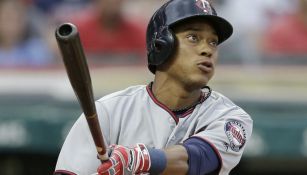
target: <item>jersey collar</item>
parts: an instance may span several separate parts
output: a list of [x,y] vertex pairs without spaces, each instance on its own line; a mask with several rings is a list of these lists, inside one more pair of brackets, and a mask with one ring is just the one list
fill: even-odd
[[[146,89],[150,97],[156,105],[157,105],[169,113],[175,121],[177,125],[179,121],[179,118],[183,118],[187,116],[192,113],[197,105],[203,103],[211,94],[211,88],[208,86],[203,87],[208,89],[208,92],[203,92],[203,93],[200,98],[199,103],[198,103],[190,108],[181,113],[179,113],[170,109],[165,105],[158,100],[154,95],[152,91],[152,86],[153,82],[150,82],[146,87]],[[180,114],[181,115],[176,115],[176,114]]]

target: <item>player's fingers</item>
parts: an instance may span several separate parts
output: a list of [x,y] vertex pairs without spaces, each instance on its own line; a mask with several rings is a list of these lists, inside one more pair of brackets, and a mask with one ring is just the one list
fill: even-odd
[[123,169],[117,166],[118,167],[112,167],[104,172],[98,174],[101,175],[122,175],[123,173]]
[[99,175],[121,175],[123,171],[124,168],[122,162],[118,160],[116,160],[120,158],[116,156],[117,157],[110,157],[110,159],[108,161],[104,162],[98,167],[97,171]]
[[105,162],[104,162],[98,167],[97,171],[99,175],[103,174],[104,173],[113,166],[113,164],[111,160],[110,159],[108,160]]
[[110,145],[107,149],[108,156],[111,157],[111,155],[112,155],[114,150],[116,146],[117,145],[114,144]]

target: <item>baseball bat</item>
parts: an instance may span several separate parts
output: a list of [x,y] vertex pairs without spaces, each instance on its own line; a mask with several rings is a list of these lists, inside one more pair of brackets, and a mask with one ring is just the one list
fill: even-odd
[[85,116],[93,139],[97,150],[99,159],[103,161],[108,159],[106,148],[98,119],[93,93],[91,79],[86,59],[80,39],[79,34],[77,28],[74,24],[70,23],[63,23],[56,28],[55,35],[58,46],[61,52],[63,60],[70,83],[72,87]]

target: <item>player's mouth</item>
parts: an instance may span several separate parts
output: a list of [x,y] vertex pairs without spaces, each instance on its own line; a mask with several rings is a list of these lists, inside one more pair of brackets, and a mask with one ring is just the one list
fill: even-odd
[[213,66],[212,62],[208,61],[203,61],[197,64],[198,67],[202,72],[209,73],[213,71]]

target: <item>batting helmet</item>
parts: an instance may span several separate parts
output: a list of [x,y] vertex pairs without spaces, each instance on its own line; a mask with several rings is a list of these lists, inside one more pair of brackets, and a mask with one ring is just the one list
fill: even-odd
[[212,5],[206,0],[170,0],[158,9],[153,15],[148,25],[147,29],[146,38],[147,47],[148,69],[154,74],[156,70],[156,66],[163,64],[171,55],[174,52],[175,42],[174,34],[171,29],[177,23],[191,18],[200,17],[205,19],[209,21],[212,25],[216,31],[219,39],[219,44],[221,43],[230,37],[233,31],[232,25],[228,21],[223,18],[219,17],[216,12]]

